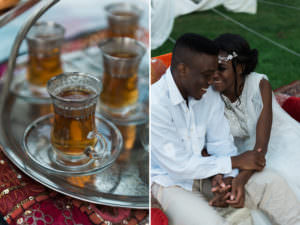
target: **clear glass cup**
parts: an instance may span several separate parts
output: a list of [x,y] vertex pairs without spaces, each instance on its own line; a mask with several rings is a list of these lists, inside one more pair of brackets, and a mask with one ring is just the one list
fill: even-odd
[[138,29],[139,22],[142,12],[136,5],[128,3],[114,3],[105,7],[105,9],[107,13],[107,18],[109,27],[108,28],[110,37],[128,37],[135,38],[136,32]]
[[104,72],[102,81],[103,83],[103,89],[100,95],[100,110],[102,110],[110,115],[119,116],[125,115],[130,111],[135,109],[139,94],[138,93],[138,69],[141,60],[146,51],[146,47],[142,43],[130,38],[112,38],[99,44],[102,53]]
[[96,144],[100,148],[99,152],[106,148],[104,139],[102,138],[101,134],[98,134],[95,121],[95,113],[96,105],[101,89],[101,82],[93,76],[88,74],[73,72],[75,73],[65,73],[52,78],[48,81],[47,88],[52,100],[54,109],[54,120],[51,135],[51,144],[56,154],[56,161],[62,165],[73,166],[84,165],[92,158],[96,158],[99,156],[95,148]]
[[27,79],[30,84],[37,87],[45,87],[48,80],[54,76],[61,74],[63,71],[62,65],[60,57],[61,53],[61,47],[63,43],[65,30],[64,27],[54,22],[38,22],[32,27],[26,37],[28,48],[29,57],[28,61],[27,70]]

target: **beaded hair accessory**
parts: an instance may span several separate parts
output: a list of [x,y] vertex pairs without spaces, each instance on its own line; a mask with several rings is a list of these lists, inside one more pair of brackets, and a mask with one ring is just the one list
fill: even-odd
[[221,63],[222,61],[225,62],[229,61],[238,56],[236,52],[234,50],[232,54],[228,54],[226,57],[222,56],[218,56],[218,63]]

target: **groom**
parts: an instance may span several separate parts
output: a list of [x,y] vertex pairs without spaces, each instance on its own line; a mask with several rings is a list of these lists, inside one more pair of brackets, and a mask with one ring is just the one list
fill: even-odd
[[[217,72],[218,65],[217,60],[218,50],[212,41],[196,34],[185,34],[177,40],[173,52],[171,66],[162,78],[151,87],[151,172],[152,194],[160,203],[163,209],[168,216],[171,223],[175,225],[228,224],[204,198],[211,193],[211,187],[207,186],[208,178],[212,178],[216,185],[215,189],[225,193],[231,186],[240,169],[262,171],[253,175],[246,184],[234,184],[234,188],[246,188],[246,194],[245,205],[250,208],[258,208],[265,212],[273,223],[285,225],[300,224],[300,204],[284,180],[273,172],[269,170],[263,170],[265,163],[264,155],[258,151],[249,151],[237,156],[237,150],[233,143],[233,139],[230,133],[229,126],[224,116],[224,104],[219,94],[209,87],[211,76]],[[229,192],[229,203],[236,204],[237,198],[241,198]],[[195,181],[200,179],[200,189],[195,192]],[[200,154],[204,147],[210,156],[204,157]]]

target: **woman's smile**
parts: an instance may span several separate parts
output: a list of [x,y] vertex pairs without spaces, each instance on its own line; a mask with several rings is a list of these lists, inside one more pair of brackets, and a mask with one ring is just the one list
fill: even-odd
[[212,86],[213,84],[214,89],[220,92],[220,91],[224,91],[222,90],[224,86],[224,82],[221,80],[213,80]]

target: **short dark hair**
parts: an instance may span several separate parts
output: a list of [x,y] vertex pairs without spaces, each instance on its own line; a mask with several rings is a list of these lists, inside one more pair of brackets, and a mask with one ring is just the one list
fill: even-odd
[[254,71],[257,65],[258,61],[258,51],[255,49],[250,49],[250,47],[248,43],[244,38],[239,35],[235,34],[226,33],[221,35],[214,40],[215,44],[216,44],[220,51],[224,51],[228,54],[232,54],[234,51],[237,55],[237,57],[232,60],[232,65],[233,63],[234,70],[236,70],[236,64],[240,64],[244,66],[243,67],[242,76],[245,76],[249,74]]
[[178,63],[182,63],[189,64],[192,56],[196,53],[212,55],[217,55],[218,53],[218,49],[213,41],[198,34],[192,33],[186,33],[179,37],[176,42],[172,53],[171,70],[175,68]]

